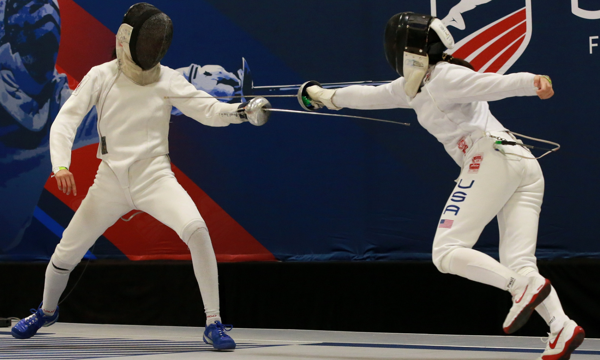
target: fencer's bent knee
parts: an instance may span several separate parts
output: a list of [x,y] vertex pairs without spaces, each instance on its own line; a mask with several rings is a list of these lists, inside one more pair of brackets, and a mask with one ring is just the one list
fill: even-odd
[[54,253],[51,258],[50,261],[50,266],[51,266],[58,271],[63,272],[70,272],[76,267],[79,262],[78,260],[76,263],[68,262],[63,260],[58,256]]
[[194,219],[184,226],[183,230],[181,232],[180,236],[183,241],[187,244],[188,244],[191,237],[197,230],[203,228],[207,230],[208,230],[205,222],[201,219]]
[[438,248],[434,247],[432,253],[432,260],[437,269],[442,273],[448,273],[450,265],[450,254],[452,250],[448,251],[448,249],[443,247]]

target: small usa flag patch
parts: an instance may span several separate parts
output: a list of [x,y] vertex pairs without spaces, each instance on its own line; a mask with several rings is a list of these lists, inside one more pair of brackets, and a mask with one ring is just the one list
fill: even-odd
[[441,218],[438,228],[451,228],[453,224],[454,220],[442,219]]

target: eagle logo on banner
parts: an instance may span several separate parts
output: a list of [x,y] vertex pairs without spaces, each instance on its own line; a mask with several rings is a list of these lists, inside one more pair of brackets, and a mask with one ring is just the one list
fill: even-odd
[[454,56],[467,60],[480,72],[492,72],[503,74],[516,62],[526,49],[530,41],[532,32],[531,13],[531,0],[463,0],[459,1],[431,0],[431,15],[438,17],[449,28],[457,42],[454,49],[447,51]]

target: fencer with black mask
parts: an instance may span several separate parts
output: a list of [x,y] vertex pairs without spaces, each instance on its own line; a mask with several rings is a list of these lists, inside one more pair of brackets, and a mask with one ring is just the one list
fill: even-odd
[[[490,112],[488,102],[516,96],[538,96],[542,99],[550,98],[554,94],[550,77],[528,73],[504,75],[476,72],[469,63],[446,54],[445,50],[454,46],[452,35],[440,20],[431,16],[407,12],[394,15],[386,25],[384,39],[386,60],[401,77],[391,83],[379,86],[362,86],[356,85],[334,90],[313,85],[305,89],[315,107],[367,109],[412,108],[416,113],[420,124],[440,142],[462,170],[456,186],[442,212],[433,243],[432,261],[442,273],[454,274],[510,292],[514,302],[503,325],[505,333],[512,333],[525,324],[535,308],[546,321],[552,330],[542,360],[566,359],[582,342],[585,336],[584,330],[566,316],[555,291],[547,280],[538,273],[535,254],[539,217],[544,190],[544,179],[539,164],[525,147],[512,145],[508,151],[495,143],[504,140],[515,142],[516,138]],[[500,230],[500,262],[489,256],[473,249],[483,229],[496,216]]]
[[137,3],[128,10],[116,36],[116,59],[92,68],[61,109],[50,131],[50,147],[53,169],[59,189],[68,194],[77,192],[73,174],[69,170],[73,141],[79,124],[92,107],[96,106],[98,113],[97,127],[100,138],[97,156],[101,161],[94,183],[63,234],[47,268],[42,305],[34,314],[18,323],[12,330],[13,337],[30,338],[42,327],[52,325],[58,318],[58,301],[67,284],[69,274],[103,232],[125,214],[134,209],[146,212],[174,230],[190,249],[194,271],[200,288],[207,319],[203,340],[218,349],[235,349],[235,341],[225,333],[231,328],[222,324],[219,309],[218,279],[216,259],[207,227],[194,202],[177,181],[171,169],[169,157],[168,131],[172,108],[176,107],[184,114],[205,125],[221,127],[248,121],[255,125],[262,125],[267,122],[269,113],[260,110],[264,106],[270,106],[265,98],[255,98],[246,104],[233,104],[223,103],[194,87],[177,71],[160,64],[170,45],[173,34],[173,25],[169,17],[150,3]]
[[161,59],[165,56],[173,38],[173,25],[171,20],[165,13],[148,4],[141,6],[134,6],[126,14],[117,34],[117,43],[116,52],[122,72],[130,79],[140,85],[147,85],[159,81],[161,69],[159,64]]

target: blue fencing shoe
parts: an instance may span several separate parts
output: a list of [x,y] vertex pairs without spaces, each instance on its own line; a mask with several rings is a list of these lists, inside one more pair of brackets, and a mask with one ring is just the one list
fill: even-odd
[[233,327],[232,325],[223,325],[220,321],[215,321],[214,323],[207,326],[204,333],[203,338],[204,342],[208,344],[212,344],[215,349],[220,350],[231,350],[235,349],[236,345],[235,341],[228,335],[227,336],[226,331],[230,331]]
[[19,339],[25,339],[30,338],[35,335],[40,328],[49,326],[53,324],[58,320],[59,312],[58,306],[53,316],[46,316],[42,310],[41,305],[37,310],[31,308],[32,315],[19,321],[12,329],[11,332],[12,336]]

